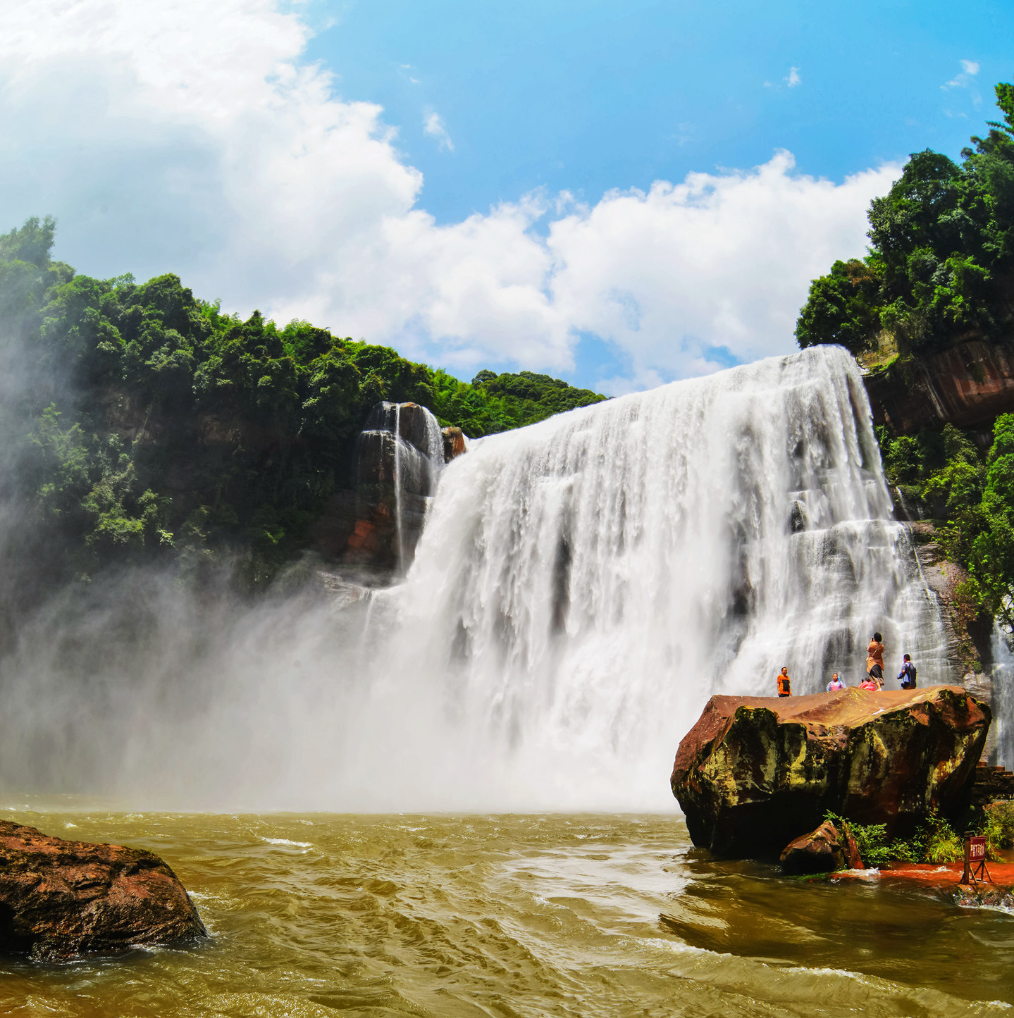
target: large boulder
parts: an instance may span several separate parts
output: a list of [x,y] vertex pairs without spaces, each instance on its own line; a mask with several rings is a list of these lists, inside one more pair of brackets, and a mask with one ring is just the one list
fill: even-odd
[[672,790],[682,807],[693,843],[725,857],[776,858],[787,843],[820,824],[828,810],[861,824],[886,824],[889,836],[907,836],[933,805],[948,817],[962,809],[991,721],[990,709],[959,687],[940,686],[908,691],[869,691],[851,688],[837,692],[785,698],[714,696],[679,746],[671,779]]
[[206,937],[207,933],[188,894],[169,866],[151,852],[114,845],[62,840],[12,822],[0,821],[0,951],[25,954],[41,960],[69,959],[82,954],[115,952],[136,946],[159,945]]

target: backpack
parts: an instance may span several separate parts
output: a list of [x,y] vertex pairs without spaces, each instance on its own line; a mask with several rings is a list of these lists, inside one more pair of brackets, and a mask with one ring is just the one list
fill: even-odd
[[901,683],[902,689],[916,688],[917,671],[916,666],[910,661],[903,666],[904,677]]

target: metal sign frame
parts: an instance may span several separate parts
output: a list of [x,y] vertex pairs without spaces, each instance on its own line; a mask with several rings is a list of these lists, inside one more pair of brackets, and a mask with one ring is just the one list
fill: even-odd
[[986,866],[986,836],[971,836],[964,839],[964,869],[960,883],[976,886],[980,883],[986,882],[993,883],[992,878]]

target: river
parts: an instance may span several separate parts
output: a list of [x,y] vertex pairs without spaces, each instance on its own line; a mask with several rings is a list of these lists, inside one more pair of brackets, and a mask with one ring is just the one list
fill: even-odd
[[491,815],[207,814],[126,814],[65,804],[61,810],[17,803],[5,815],[62,837],[122,843],[154,850],[168,861],[191,892],[212,937],[197,947],[138,951],[116,959],[95,959],[59,967],[0,960],[2,1014],[18,1016],[293,1016],[611,1016],[954,1016],[1008,1014],[1014,997],[1014,922],[1006,912],[958,908],[946,894],[881,886],[876,879],[842,886],[780,878],[774,868],[751,862],[715,862],[691,846],[683,822],[674,815],[532,814]]

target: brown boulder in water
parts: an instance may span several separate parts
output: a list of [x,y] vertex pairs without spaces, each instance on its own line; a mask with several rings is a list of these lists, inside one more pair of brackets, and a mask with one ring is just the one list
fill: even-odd
[[10,953],[24,953],[41,960],[64,960],[88,953],[109,953],[137,946],[159,945],[206,937],[207,933],[188,894],[169,866],[151,852],[114,845],[62,840],[12,822],[0,821],[0,950]]
[[951,817],[962,808],[991,722],[991,710],[958,686],[938,686],[906,691],[870,691],[851,688],[837,692],[785,698],[712,696],[702,715],[680,744],[671,778],[671,789],[682,807],[693,843],[725,857],[776,858],[788,842],[820,824],[828,811],[862,824],[886,824],[888,836],[908,836],[932,805]]
[[798,875],[831,872],[844,866],[844,852],[835,826],[829,821],[825,821],[817,829],[790,842],[782,852],[780,858],[782,868],[785,873]]

